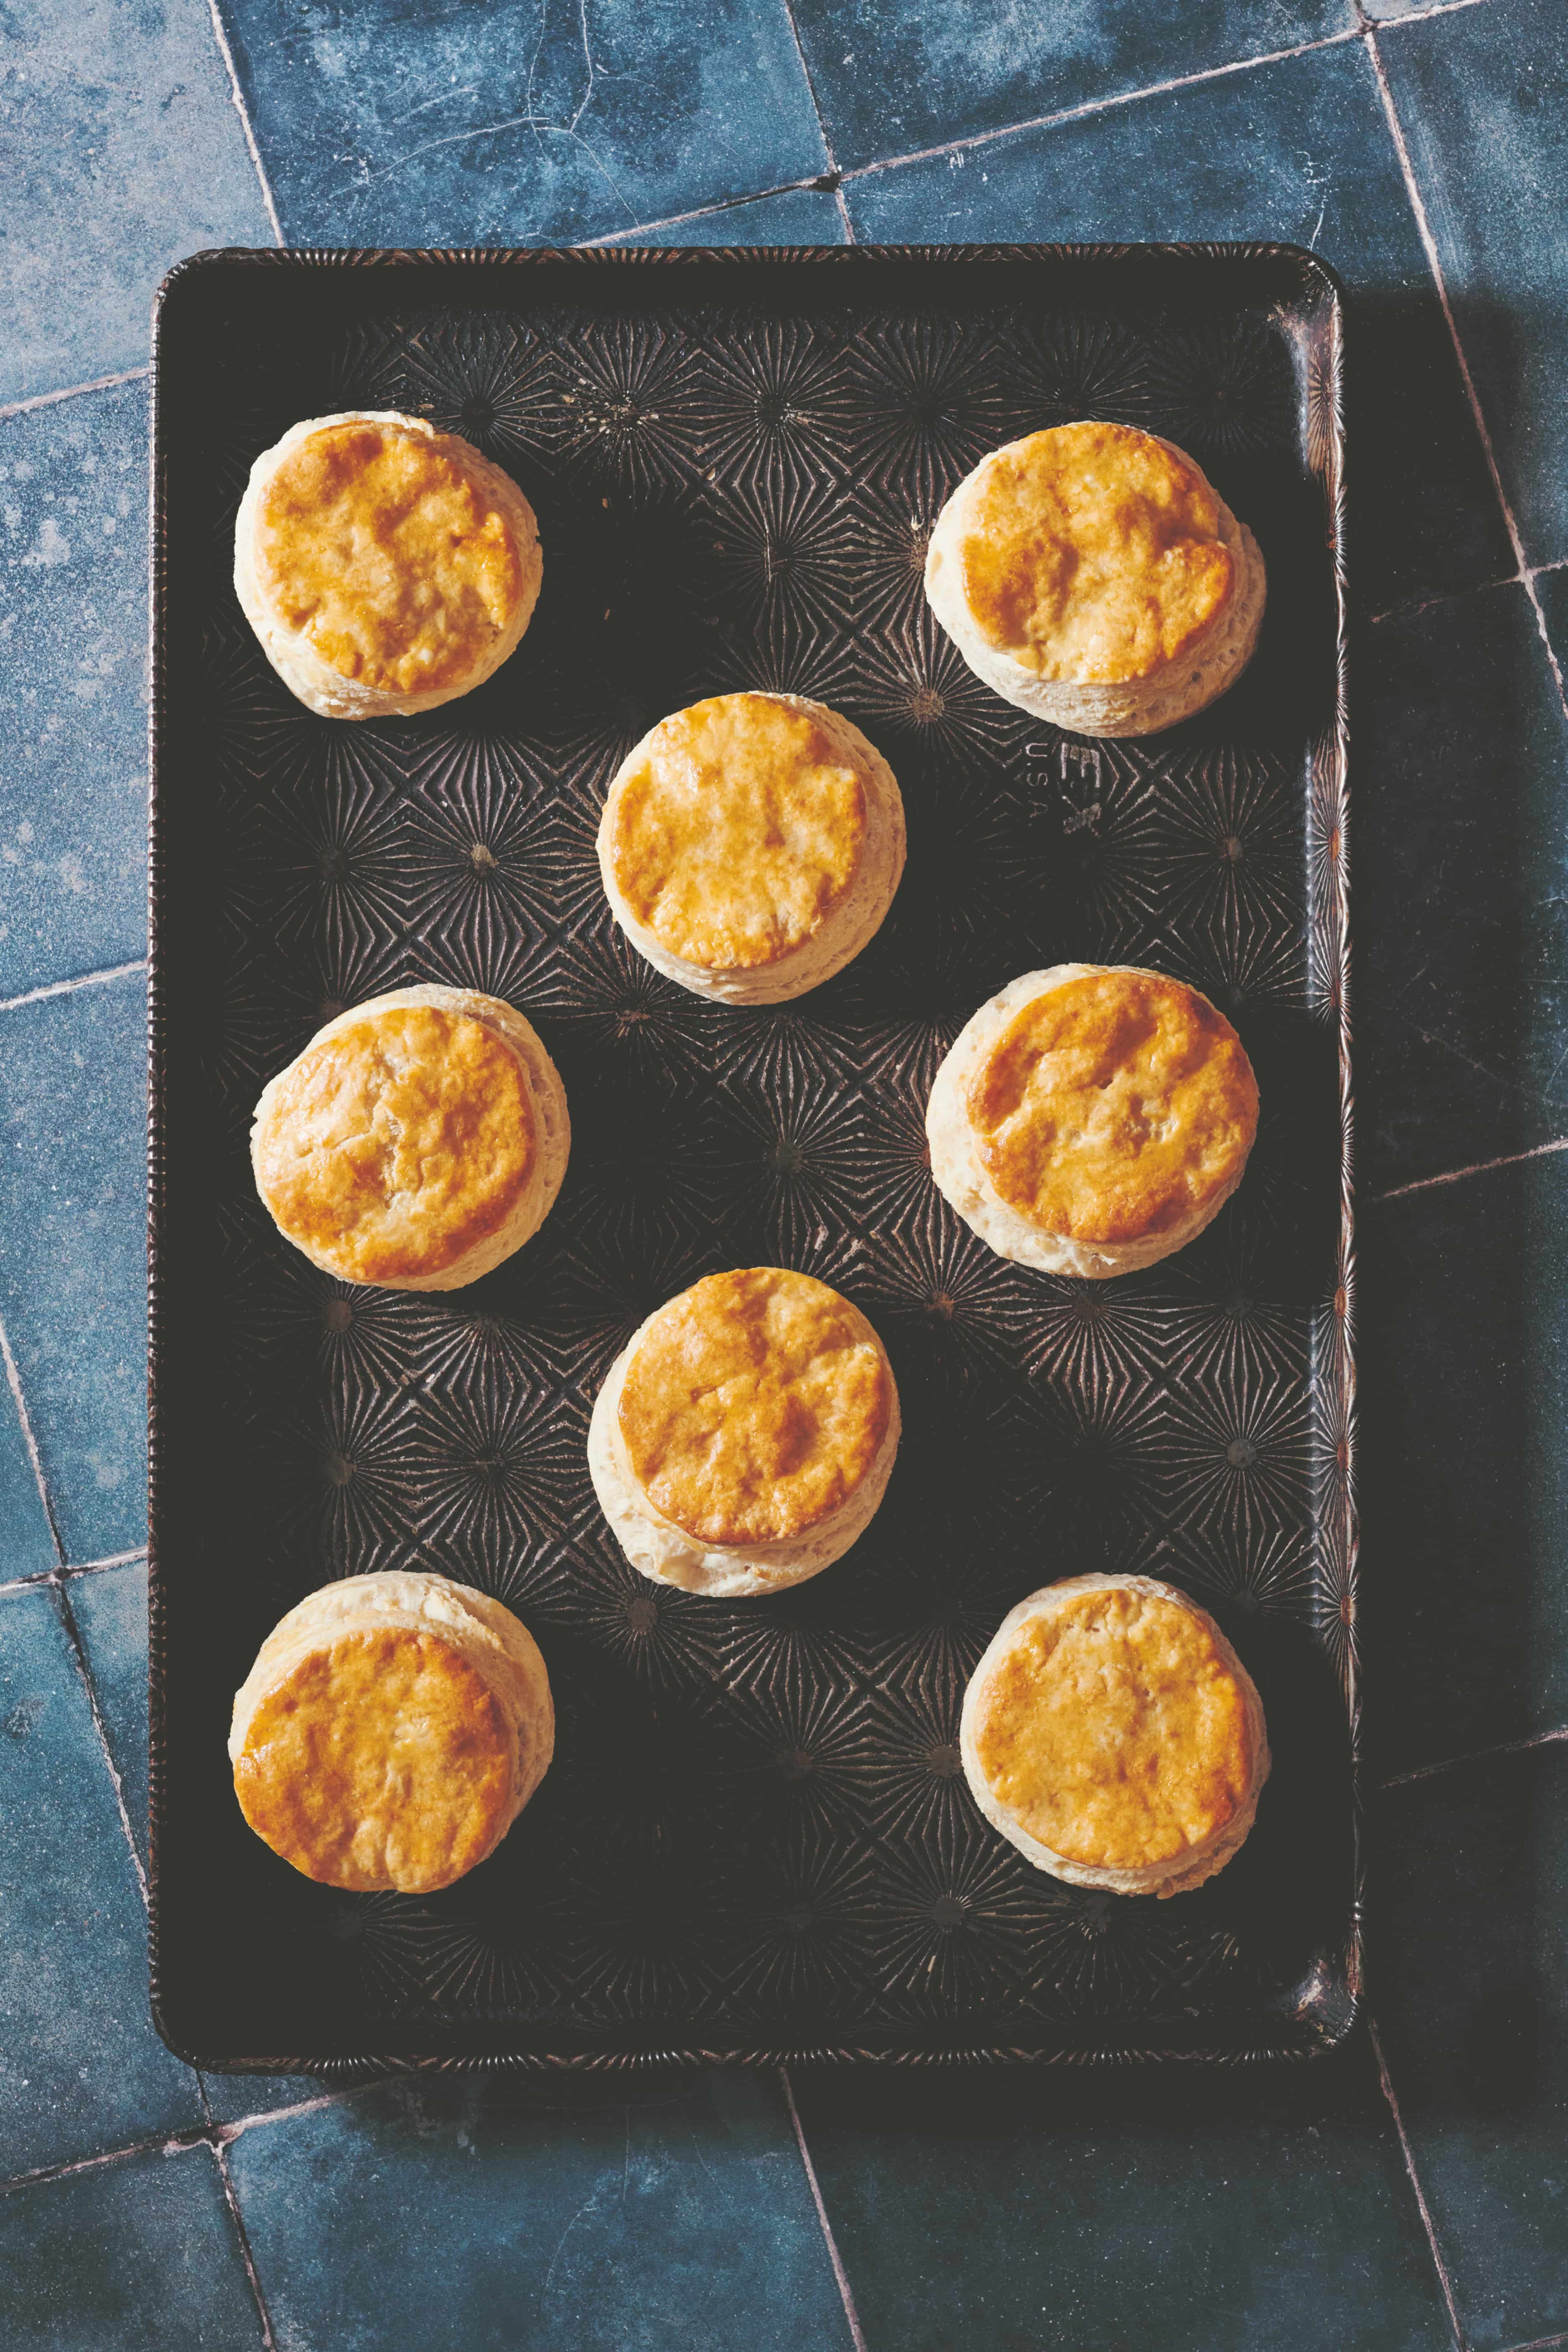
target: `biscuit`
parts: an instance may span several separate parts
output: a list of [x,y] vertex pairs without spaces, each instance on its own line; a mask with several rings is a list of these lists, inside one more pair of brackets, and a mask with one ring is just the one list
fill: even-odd
[[455,1289],[479,1279],[522,1246],[542,1224],[561,1188],[570,1148],[570,1120],[561,1078],[531,1024],[510,1004],[477,992],[425,984],[390,992],[335,1016],[261,1093],[250,1138],[258,1192],[280,1232],[316,1265],[347,1282],[416,1292]]
[[488,678],[514,652],[529,624],[541,587],[542,562],[534,512],[511,478],[464,439],[395,412],[354,411],[299,423],[255,461],[236,521],[235,585],[241,606],[273,666],[298,698],[321,716],[351,719],[426,711],[467,693]]
[[288,1613],[267,1639],[235,1701],[228,1747],[237,1798],[247,1823],[274,1851],[307,1877],[344,1889],[427,1893],[453,1883],[492,1853],[543,1778],[552,1757],[555,1722],[547,1671],[531,1634],[499,1601],[432,1573],[396,1571],[352,1578],[319,1590]]
[[776,1591],[816,1574],[846,1553],[873,1517],[888,1484],[900,1433],[899,1401],[890,1366],[877,1333],[856,1307],[823,1283],[797,1273],[765,1266],[719,1274],[700,1281],[645,1320],[614,1364],[594,1408],[588,1440],[588,1464],[599,1501],[628,1560],[653,1580],[725,1598]]
[[1164,730],[1207,706],[1238,677],[1256,647],[1266,601],[1265,563],[1252,533],[1237,520],[1194,462],[1172,443],[1128,426],[1085,421],[1036,433],[988,455],[955,489],[940,513],[928,550],[924,590],[932,611],[977,676],[1005,699],[1063,728],[1092,736],[1140,736]]
[[1139,1576],[1084,1575],[1043,1588],[1010,1611],[973,1671],[961,1712],[960,1751],[966,1780],[984,1817],[1037,1868],[1079,1885],[1166,1896],[1198,1887],[1226,1865],[1248,1835],[1270,1764],[1261,1700],[1243,1664],[1213,1618],[1175,1588]]
[[596,842],[605,889],[616,921],[654,968],[696,993],[734,1003],[773,1003],[797,997],[840,971],[869,942],[889,909],[904,869],[906,841],[902,798],[888,763],[852,722],[818,703],[793,695],[751,692],[716,697],[670,715],[640,740],[617,771],[606,799]]
[[1166,975],[1139,969],[1068,963],[1020,976],[973,1015],[939,1068],[928,1104],[926,1122],[932,1180],[958,1213],[998,1255],[1043,1271],[1100,1279],[1148,1266],[1183,1247],[1208,1225],[1240,1182],[1257,1130],[1258,1096],[1250,1063],[1232,1026],[1200,992]]

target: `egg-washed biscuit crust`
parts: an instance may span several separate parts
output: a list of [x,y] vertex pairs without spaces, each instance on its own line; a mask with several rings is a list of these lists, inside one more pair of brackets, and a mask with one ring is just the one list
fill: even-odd
[[979,469],[957,551],[970,615],[985,640],[1042,679],[1089,684],[1145,679],[1183,658],[1209,633],[1232,595],[1236,566],[1220,530],[1221,504],[1198,468],[1170,443],[1125,425],[1085,421],[1040,431],[997,452]]
[[650,732],[616,779],[605,845],[615,884],[631,913],[673,956],[716,970],[754,971],[788,955],[817,933],[851,887],[861,858],[868,823],[863,777],[810,709],[765,694],[742,692],[710,698],[672,714]]
[[895,1406],[891,1375],[878,1335],[853,1304],[816,1279],[779,1268],[751,1268],[710,1276],[668,1304],[647,1327],[626,1370],[616,1416],[634,1477],[658,1514],[700,1542],[729,1546],[773,1542],[805,1533],[844,1507],[879,1458]]
[[444,1642],[427,1633],[389,1627],[349,1633],[301,1658],[257,1706],[234,1769],[237,1792],[247,1821],[271,1848],[307,1876],[342,1887],[424,1891],[449,1884],[485,1856],[503,1830],[514,1780],[510,1735],[500,1706],[479,1674]]
[[1255,1139],[1259,1097],[1251,1065],[1232,1025],[1201,994],[1173,978],[1142,970],[1107,969],[1067,979],[1016,1010],[970,1079],[966,1105],[980,1161],[998,1197],[1044,1231],[1088,1243],[1122,1243],[1167,1232],[1235,1188]]
[[480,656],[511,626],[527,579],[510,520],[479,478],[466,444],[368,415],[331,422],[295,444],[274,468],[259,494],[253,553],[257,581],[279,619],[306,638],[328,667],[377,693],[398,696],[447,688],[468,676]]
[[1031,1837],[1066,1861],[1094,1869],[1139,1870],[1171,1862],[1221,1837],[1254,1795],[1258,1748],[1247,1693],[1205,1617],[1173,1600],[1115,1585],[1075,1594],[1047,1613],[1032,1614],[1015,1629],[999,1655],[979,1670],[969,1729],[975,1759],[995,1802]]
[[276,1852],[308,1876],[346,1888],[429,1892],[465,1874],[498,1843],[543,1778],[554,1750],[553,1708],[545,1664],[525,1626],[495,1599],[430,1572],[398,1570],[345,1579],[310,1593],[272,1629],[236,1697],[228,1745],[237,1797],[248,1823]]
[[431,1004],[402,1004],[332,1027],[268,1088],[258,1111],[252,1152],[262,1198],[286,1236],[345,1280],[369,1284],[437,1276],[506,1224],[528,1187],[537,1151],[535,1118],[526,1074],[517,1054],[479,1021]]

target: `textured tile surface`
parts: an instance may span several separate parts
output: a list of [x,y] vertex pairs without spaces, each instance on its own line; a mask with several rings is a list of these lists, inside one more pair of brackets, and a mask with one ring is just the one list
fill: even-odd
[[1568,2335],[1568,1740],[1519,1756],[1495,1759],[1386,1793],[1376,1810],[1380,1872],[1373,1992],[1384,2045],[1470,2347],[1479,2352]]
[[52,1592],[37,1591],[0,1597],[0,1914],[5,1923],[0,1962],[0,2175],[11,2175],[202,2124],[195,2080],[156,2039],[147,2011],[145,1914],[89,1704]]
[[1352,289],[1349,432],[1356,479],[1352,593],[1366,611],[1512,571],[1512,558],[1435,293],[1368,58],[1352,44],[1152,97],[1098,115],[847,183],[845,194],[860,239],[1282,239],[1311,247],[1343,273]]
[[896,6],[880,0],[797,0],[795,16],[837,161],[844,169],[1001,128],[1351,29],[1356,21],[1349,0],[1196,0],[1176,11],[1152,10],[1140,0],[1072,0],[1072,5],[1030,8],[983,0],[907,0]]
[[627,245],[652,247],[677,246],[721,247],[841,245],[847,241],[844,221],[834,195],[826,190],[791,190],[662,227],[641,231],[620,241]]
[[83,1643],[116,1771],[120,1777],[128,1813],[144,1864],[147,1857],[147,1569],[144,1560],[68,1580],[69,1603]]
[[45,1571],[56,1566],[54,1546],[15,1401],[7,1388],[0,1398],[0,1584]]
[[51,0],[10,0],[5,14],[5,48],[0,66],[0,404],[143,364],[153,289],[175,257],[205,247],[272,243],[261,194],[204,0],[75,0],[65,9]]
[[230,2159],[259,2275],[283,2346],[382,2352],[391,2310],[405,2340],[471,2352],[652,2352],[679,2345],[681,2352],[847,2352],[848,2332],[776,2076],[700,2075],[684,2089],[599,2105],[606,2090],[538,2089],[512,2112],[482,2095],[390,2089],[247,2133],[235,2142]]
[[1353,887],[1358,908],[1355,1013],[1360,1181],[1367,1194],[1521,1150],[1568,1131],[1568,718],[1524,588],[1511,585],[1476,592],[1365,630],[1357,649],[1352,732],[1362,790],[1353,800]]
[[144,1537],[144,991],[134,976],[0,1013],[0,1308],[18,1365],[61,1536],[70,1560],[87,1560],[131,1549]]
[[145,942],[146,710],[146,385],[138,382],[0,421],[0,769],[5,782],[0,824],[0,998],[143,955]]
[[1368,1733],[1374,1773],[1392,1773],[1568,1722],[1568,1462],[1562,1442],[1568,1396],[1568,1156],[1557,1153],[1394,1200],[1363,1215],[1361,1289],[1362,1508],[1366,1583],[1361,1621],[1368,1652]]
[[912,2352],[1122,2352],[1132,2345],[1185,2352],[1448,2352],[1451,2338],[1394,2132],[1358,2050],[1353,2070],[1330,2060],[1302,2077],[1119,2078],[1103,2074],[1091,2085],[1037,2074],[796,2079],[796,2094],[825,2200],[868,2345]]
[[302,12],[286,0],[228,0],[225,14],[286,236],[290,243],[445,246],[576,241],[819,173],[827,161],[784,0],[507,0],[487,8],[412,13],[397,0]]
[[193,2150],[173,2160],[156,2153],[71,2176],[63,2181],[0,2197],[0,2336],[10,2352],[249,2352],[262,2344],[261,2329],[214,2160],[206,2150]]
[[1562,225],[1568,211],[1568,14],[1558,0],[1488,0],[1489,4],[1397,29],[1382,45],[1385,67],[1507,491],[1531,564],[1568,557],[1568,242]]

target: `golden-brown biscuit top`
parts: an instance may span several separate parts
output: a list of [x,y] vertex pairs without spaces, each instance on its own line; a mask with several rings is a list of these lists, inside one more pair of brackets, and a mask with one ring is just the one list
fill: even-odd
[[502,1710],[479,1673],[434,1633],[390,1627],[346,1633],[307,1654],[280,1677],[257,1706],[234,1768],[235,1787],[247,1821],[269,1846],[308,1876],[340,1887],[423,1892],[447,1885],[483,1858],[508,1824],[514,1780],[514,1741]]
[[256,558],[258,577],[280,619],[305,636],[330,667],[379,692],[406,694],[456,685],[513,620],[524,582],[510,523],[489,495],[440,443],[385,423],[346,422],[310,434],[289,451],[268,481],[259,503]]
[[274,1087],[254,1139],[257,1173],[263,1199],[289,1239],[323,1256],[345,1280],[372,1284],[439,1274],[505,1224],[529,1183],[537,1150],[534,1110],[518,1055],[479,1021],[430,1006],[388,1008],[346,1024],[307,1051]]
[[665,1307],[639,1340],[626,1372],[618,1409],[619,1425],[637,1479],[659,1513],[699,1540],[727,1546],[802,1535],[847,1501],[874,1463],[889,1427],[893,1384],[884,1351],[869,1323],[848,1300],[816,1279],[777,1268],[752,1268],[709,1276]]
[[978,1156],[998,1196],[1044,1231],[1088,1243],[1125,1243],[1168,1231],[1237,1182],[1256,1134],[1258,1097],[1252,1068],[1233,1027],[1199,992],[1160,974],[1114,970],[1085,974],[1053,986],[1016,1013],[969,1082],[968,1112]]
[[972,620],[990,643],[1044,680],[1085,683],[1142,680],[1182,657],[1212,625],[1232,596],[1235,563],[1219,533],[1219,503],[1191,460],[1155,436],[1116,425],[1085,422],[1041,431],[995,454],[975,488],[956,551]]
[[673,715],[655,730],[637,763],[619,780],[607,846],[613,877],[634,917],[675,956],[711,970],[753,970],[772,964],[812,938],[847,890],[859,864],[868,822],[863,781],[813,715],[760,694],[740,693],[708,699]]
[[1242,1688],[1203,1620],[1168,1600],[1113,1587],[1079,1593],[1052,1612],[1025,1619],[984,1679],[972,1719],[974,1753],[992,1794],[1030,1835],[1064,1859],[1099,1869],[1138,1869],[1179,1856],[1223,1831],[1248,1799],[1256,1763],[1255,1738]]

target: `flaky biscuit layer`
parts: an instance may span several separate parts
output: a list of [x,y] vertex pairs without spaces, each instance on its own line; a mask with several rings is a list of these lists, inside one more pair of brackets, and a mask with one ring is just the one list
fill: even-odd
[[1043,1588],[1009,1611],[970,1678],[961,1718],[960,1750],[967,1784],[984,1817],[1037,1867],[1072,1884],[1127,1894],[1173,1895],[1200,1886],[1233,1859],[1250,1831],[1270,1763],[1261,1701],[1244,1666],[1213,1617],[1175,1588],[1144,1577],[1088,1574]]
[[321,716],[350,719],[418,713],[453,700],[486,681],[515,650],[529,625],[542,584],[542,559],[533,509],[510,477],[465,440],[399,412],[352,411],[300,422],[255,461],[237,518],[234,577],[238,600],[271,663],[298,698]]
[[[537,1232],[560,1192],[570,1149],[570,1122],[563,1086],[540,1038],[523,1015],[501,999],[428,982],[388,992],[335,1016],[262,1092],[251,1130],[252,1162],[259,1196],[285,1236],[314,1264],[341,1279],[395,1289],[441,1291],[465,1286],[505,1260]],[[475,1049],[454,1069],[446,1061],[451,1040],[472,1045],[474,1030],[508,1059],[490,1070]],[[529,1136],[518,1139],[510,1159],[504,1132],[506,1100],[513,1091],[526,1108]],[[463,1081],[465,1069],[484,1101],[468,1100]]]
[[235,1701],[228,1748],[241,1807],[256,1832],[303,1874],[347,1889],[427,1892],[453,1882],[491,1853],[542,1780],[553,1754],[553,1712],[547,1673],[532,1636],[499,1601],[432,1573],[397,1571],[344,1580],[306,1597],[268,1635]]

